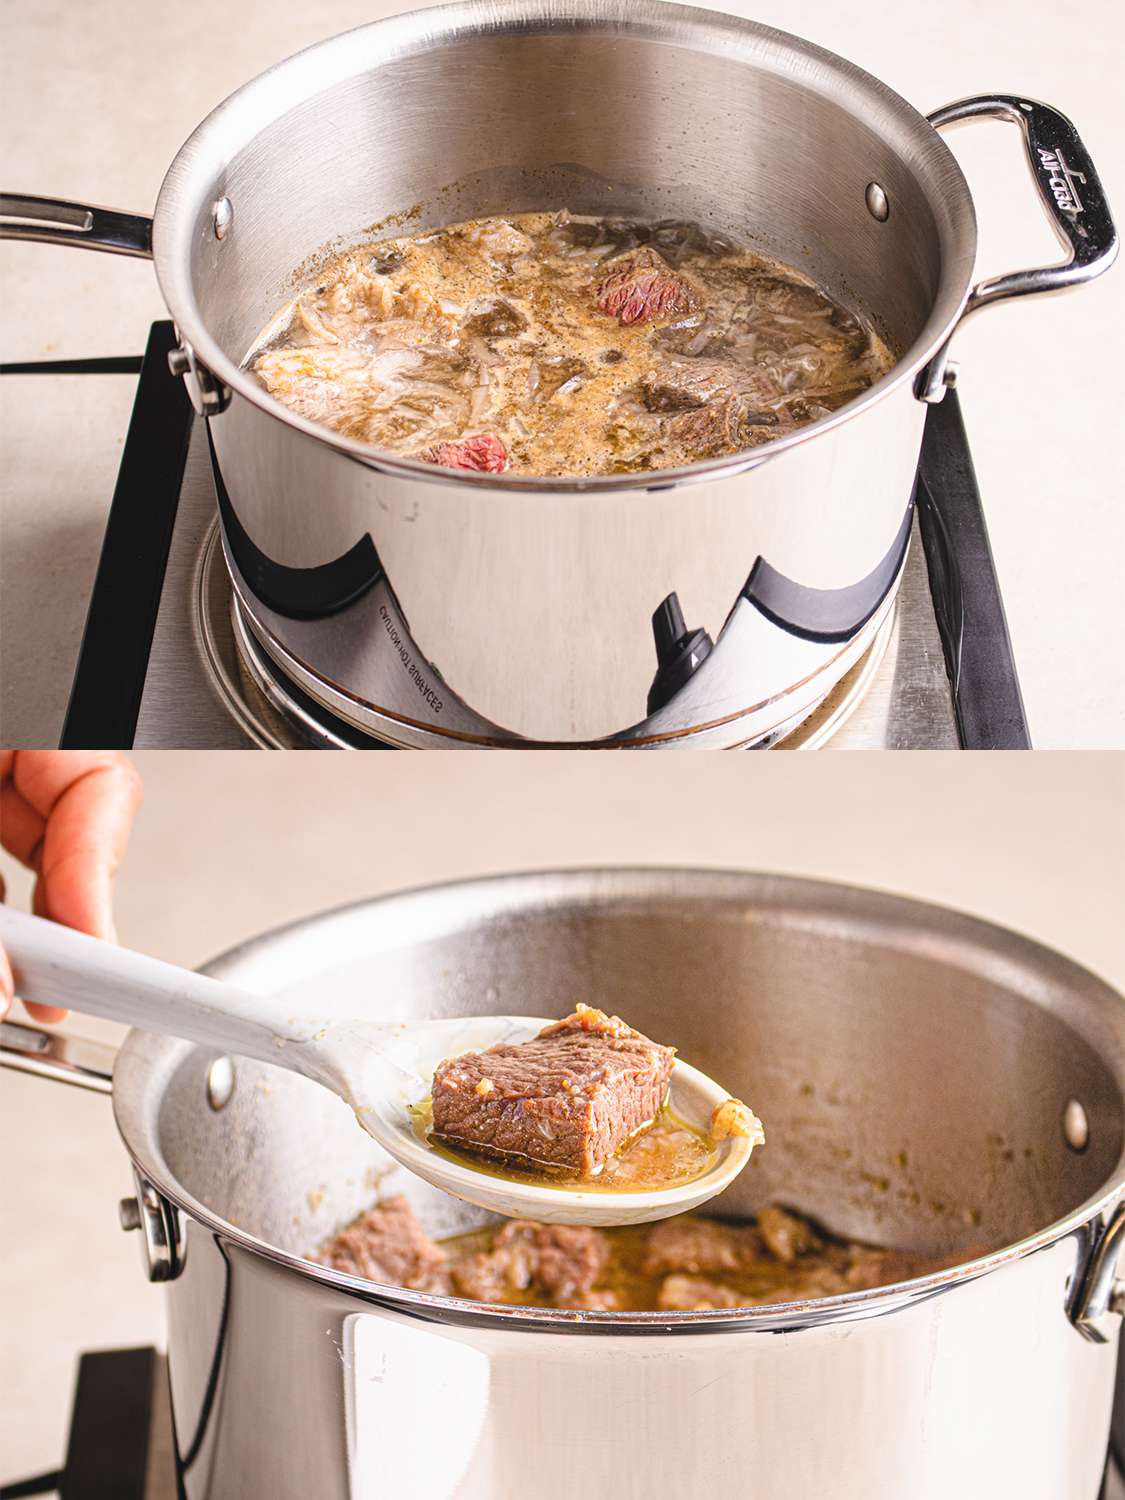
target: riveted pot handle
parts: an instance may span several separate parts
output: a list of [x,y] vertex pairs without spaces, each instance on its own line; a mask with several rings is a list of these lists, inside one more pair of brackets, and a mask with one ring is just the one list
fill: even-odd
[[0,239],[18,239],[72,246],[143,258],[152,258],[152,222],[150,218],[66,200],[0,192]]
[[0,1066],[103,1093],[111,1093],[113,1066],[117,1050],[105,1044],[4,1019],[0,1024]]
[[1119,1202],[1106,1226],[1096,1241],[1086,1269],[1078,1282],[1070,1310],[1071,1319],[1080,1333],[1092,1342],[1103,1343],[1109,1342],[1117,1325],[1125,1314],[1125,1202]]
[[[970,119],[992,118],[1010,121],[1020,127],[1031,172],[1042,204],[1068,254],[1064,260],[1053,265],[1013,272],[981,280],[970,292],[962,317],[994,302],[1024,295],[1058,291],[1088,282],[1106,271],[1118,255],[1118,238],[1096,167],[1070,119],[1050,106],[1018,95],[985,95],[958,101],[927,116],[935,130]],[[922,400],[940,401],[946,384],[948,342],[922,372],[917,393]]]

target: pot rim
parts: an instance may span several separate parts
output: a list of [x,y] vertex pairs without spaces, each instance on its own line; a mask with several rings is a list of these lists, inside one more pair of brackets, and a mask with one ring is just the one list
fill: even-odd
[[[916,376],[951,336],[968,299],[976,252],[976,217],[970,190],[954,155],[922,114],[877,78],[837,55],[794,35],[734,16],[661,0],[467,0],[389,17],[324,40],[279,63],[235,91],[203,120],[175,156],[162,183],[153,218],[155,276],[182,338],[212,375],[263,413],[378,473],[433,482],[543,493],[645,492],[688,482],[722,479],[742,473],[856,417]],[[391,59],[430,50],[484,31],[499,36],[567,28],[627,33],[689,48],[741,54],[756,65],[792,74],[795,59],[801,65],[801,84],[865,114],[866,121],[887,134],[932,190],[931,203],[943,243],[941,280],[922,331],[887,375],[839,410],[757,449],[645,474],[529,477],[450,470],[388,453],[295,414],[268,394],[252,375],[228,357],[208,329],[195,297],[188,268],[204,200],[229,162],[263,129],[304,99]]]
[[[853,884],[726,868],[651,866],[561,868],[449,880],[355,900],[280,925],[233,946],[200,967],[202,972],[224,977],[259,948],[274,948],[312,926],[347,921],[362,912],[367,926],[379,918],[401,945],[412,930],[413,907],[437,908],[438,922],[427,911],[429,935],[486,911],[512,916],[548,903],[602,905],[610,898],[646,901],[681,897],[685,881],[710,899],[737,899],[761,909],[780,904],[824,921],[830,909],[859,926],[881,923],[903,940],[910,936],[931,955],[940,947],[953,959],[957,951],[988,955],[997,973],[1011,981],[1020,973],[1082,992],[1083,1003],[1102,1015],[1111,1036],[1118,1031],[1125,997],[1087,968],[1012,929],[942,905]],[[686,1312],[589,1312],[488,1304],[394,1287],[329,1269],[275,1246],[218,1215],[181,1186],[165,1160],[153,1126],[153,1075],[156,1065],[186,1055],[194,1044],[131,1030],[117,1055],[111,1095],[118,1131],[136,1168],[165,1198],[216,1236],[280,1267],[393,1311],[444,1322],[594,1333],[778,1332],[881,1315],[961,1285],[1073,1236],[1083,1237],[1093,1219],[1108,1214],[1125,1193],[1125,1151],[1102,1187],[1069,1213],[1018,1241],[954,1267],[891,1286],[833,1296],[747,1308]],[[1117,1057],[1108,1059],[1125,1094],[1125,1040]]]

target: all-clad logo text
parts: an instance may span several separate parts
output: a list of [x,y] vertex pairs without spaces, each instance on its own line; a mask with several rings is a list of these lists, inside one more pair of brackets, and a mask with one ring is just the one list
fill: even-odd
[[1075,184],[1086,184],[1086,176],[1069,168],[1061,152],[1037,148],[1043,170],[1048,173],[1048,184],[1059,207],[1065,213],[1077,215],[1083,211],[1083,205]]

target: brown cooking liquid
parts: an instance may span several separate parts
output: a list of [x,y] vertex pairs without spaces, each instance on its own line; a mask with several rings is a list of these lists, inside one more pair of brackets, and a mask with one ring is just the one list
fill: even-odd
[[578,217],[564,211],[477,220],[426,233],[368,244],[328,261],[315,281],[274,317],[247,360],[267,391],[300,415],[385,450],[441,464],[531,476],[620,474],[663,469],[754,447],[838,409],[890,370],[894,358],[869,325],[797,272],[686,222],[649,224]]
[[940,1258],[834,1238],[794,1212],[773,1206],[762,1209],[754,1222],[733,1224],[695,1215],[680,1215],[649,1225],[599,1229],[508,1221],[437,1242],[431,1242],[401,1196],[362,1214],[311,1257],[323,1264],[375,1281],[484,1302],[604,1312],[712,1310],[821,1298],[902,1282],[972,1258],[979,1248]]
[[[527,1288],[500,1283],[492,1299],[505,1303],[609,1311],[690,1311],[765,1304],[836,1295],[922,1275],[939,1264],[934,1260],[856,1243],[815,1240],[815,1247],[787,1262],[778,1258],[763,1245],[744,1257],[738,1271],[645,1270],[652,1226],[624,1226],[596,1231],[608,1244],[608,1261],[590,1289],[573,1296],[550,1294],[532,1282]],[[489,1251],[499,1231],[489,1228],[440,1241],[452,1269],[480,1251]],[[680,1222],[708,1227],[716,1221],[680,1215]]]
[[666,1104],[652,1124],[626,1141],[595,1176],[584,1177],[538,1162],[524,1170],[507,1159],[504,1163],[492,1161],[468,1149],[462,1151],[432,1136],[432,1109],[428,1100],[412,1110],[413,1133],[431,1149],[450,1160],[490,1176],[556,1189],[589,1192],[627,1192],[669,1189],[696,1180],[709,1168],[717,1146],[706,1134],[685,1121]]

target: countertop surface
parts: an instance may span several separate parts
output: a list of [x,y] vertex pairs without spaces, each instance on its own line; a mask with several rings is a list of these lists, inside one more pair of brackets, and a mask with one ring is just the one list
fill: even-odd
[[[671,782],[673,761],[565,755],[449,757],[439,777],[430,757],[154,753],[138,756],[147,795],[118,883],[117,922],[125,944],[180,963],[196,964],[255,933],[316,910],[398,888],[470,875],[561,866],[651,864],[769,869],[881,887],[955,906],[1029,933],[1125,988],[1125,940],[1119,897],[1125,886],[1125,757],[1118,755],[1011,756],[999,798],[993,757],[854,755],[816,758],[763,756],[759,774],[748,777],[741,757],[717,757],[686,799]],[[0,1194],[0,1483],[51,1467],[61,1459],[76,1359],[80,1350],[162,1341],[162,1296],[141,1274],[138,1243],[117,1228],[116,1200],[132,1190],[128,1161],[115,1133],[109,1099],[0,1070],[3,1190]],[[0,855],[11,901],[27,905],[29,879]],[[114,1042],[118,1029],[74,1016],[67,1029]]]
[[[1125,633],[1125,593],[1119,584],[1125,525],[1117,468],[1125,271],[1119,267],[1098,284],[1056,298],[1032,299],[983,311],[956,338],[962,394],[1035,744],[1041,747],[1107,747],[1125,744],[1125,709],[1119,641]],[[84,6],[55,0],[22,7],[9,0],[2,13],[6,85],[1,103],[6,187],[148,213],[173,154],[198,121],[235,87],[270,64],[319,38],[402,8],[391,0],[330,0],[313,7],[244,0],[235,10],[219,0],[197,0],[191,7],[126,0]],[[133,393],[132,377],[6,377],[0,383],[4,472],[0,533],[0,723],[7,744],[56,744]],[[1051,102],[1075,118],[1119,212],[1125,202],[1125,150],[1114,61],[1125,42],[1125,12],[1112,0],[1093,0],[1072,30],[1044,0],[948,0],[944,5],[832,5],[826,0],[744,0],[726,7],[807,37],[868,68],[925,112],[975,92],[1019,90]],[[164,313],[150,264],[23,243],[0,248],[4,361],[140,353],[151,321]],[[1057,260],[1059,247],[1036,201],[1014,129],[986,121],[949,134],[978,204],[982,274]]]

